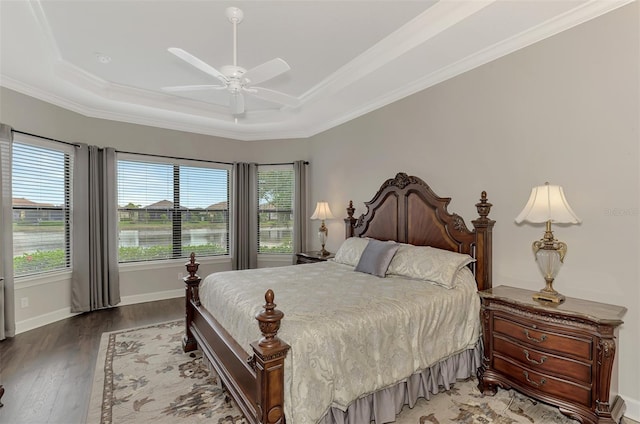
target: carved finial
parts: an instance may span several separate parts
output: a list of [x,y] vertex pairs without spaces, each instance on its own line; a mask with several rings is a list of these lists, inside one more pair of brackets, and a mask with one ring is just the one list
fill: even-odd
[[480,202],[475,205],[477,209],[479,215],[482,220],[487,219],[487,217],[490,212],[490,210],[492,206],[492,204],[487,201],[487,195],[486,191],[482,191],[481,196]]
[[265,294],[265,299],[266,303],[263,307],[264,309],[256,315],[256,318],[259,322],[259,327],[263,336],[259,341],[258,345],[264,348],[270,348],[281,344],[281,340],[277,337],[277,333],[280,327],[280,322],[284,315],[284,313],[274,308],[277,306],[274,302],[274,291],[269,288]]
[[272,311],[276,305],[273,303],[274,297],[274,293],[272,289],[268,289],[266,293],[265,292],[265,297],[266,305],[264,306],[268,311],[270,310]]
[[356,222],[356,220],[353,215],[354,215],[355,209],[353,206],[353,201],[349,200],[349,205],[346,210],[347,210],[348,217],[344,219],[346,232],[345,233],[345,238],[349,238],[354,236],[354,226]]
[[355,212],[355,208],[353,207],[353,203],[351,199],[349,202],[349,204],[346,210],[349,218],[353,218],[354,212]]
[[199,267],[199,263],[195,261],[195,254],[193,251],[190,255],[190,259],[188,263],[185,264],[185,266],[189,275],[187,278],[187,281],[190,281],[198,279],[199,281],[199,277],[196,275],[196,271],[197,273]]

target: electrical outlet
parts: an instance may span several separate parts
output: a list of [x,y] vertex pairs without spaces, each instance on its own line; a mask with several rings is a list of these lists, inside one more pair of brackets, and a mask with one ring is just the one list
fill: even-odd
[[181,282],[183,279],[183,273],[178,273],[178,278]]
[[21,299],[21,308],[25,308],[29,307],[29,299],[28,297],[24,297],[22,298]]

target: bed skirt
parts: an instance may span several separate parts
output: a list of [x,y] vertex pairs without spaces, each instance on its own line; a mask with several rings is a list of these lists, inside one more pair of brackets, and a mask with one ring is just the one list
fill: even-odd
[[[483,350],[482,339],[479,340],[475,347],[461,352],[441,361],[422,371],[414,374],[407,379],[391,387],[381,390],[358,399],[349,405],[346,411],[333,407],[328,412],[317,424],[368,424],[372,422],[376,424],[383,424],[395,421],[397,416],[406,404],[412,409],[419,398],[430,399],[430,395],[449,390],[456,381],[464,380],[476,375],[476,370],[480,367]],[[204,354],[203,360],[213,375],[217,374]],[[221,382],[217,383],[222,387]]]
[[480,340],[475,347],[461,352],[435,364],[431,367],[415,374],[394,386],[372,393],[353,402],[346,411],[336,408],[331,408],[319,424],[361,424],[373,422],[377,424],[382,424],[395,421],[402,408],[407,404],[411,409],[419,398],[430,399],[430,395],[449,390],[452,384],[459,380],[463,380],[475,375],[481,364],[482,348],[482,340]]

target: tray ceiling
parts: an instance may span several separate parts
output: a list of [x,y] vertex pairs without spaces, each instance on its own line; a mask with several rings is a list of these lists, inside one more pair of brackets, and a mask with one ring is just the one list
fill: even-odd
[[[0,85],[90,117],[114,120],[244,140],[309,137],[495,59],[622,6],[632,0],[525,0],[337,1],[192,1],[188,0],[126,1],[43,1],[0,1]],[[235,118],[229,111],[226,91],[167,93],[160,87],[195,84],[214,84],[218,81],[173,56],[166,48],[181,47],[218,69],[232,62],[232,27],[224,13],[228,6],[240,7],[245,18],[238,26],[238,64],[248,69],[279,56],[289,63],[291,71],[259,85],[295,96],[301,102],[299,107],[285,107],[247,96],[246,113]]]

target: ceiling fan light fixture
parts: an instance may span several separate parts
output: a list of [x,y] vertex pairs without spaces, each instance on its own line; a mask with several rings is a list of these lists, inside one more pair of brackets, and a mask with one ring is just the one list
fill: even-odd
[[231,95],[230,100],[230,107],[232,114],[235,117],[244,113],[245,111],[244,97],[241,92],[236,92]]

